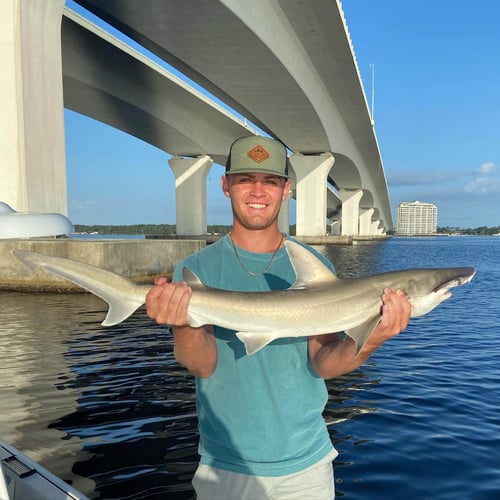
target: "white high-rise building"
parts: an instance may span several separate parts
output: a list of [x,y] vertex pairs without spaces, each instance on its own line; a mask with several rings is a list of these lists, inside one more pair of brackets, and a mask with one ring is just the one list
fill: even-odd
[[396,234],[405,236],[426,235],[436,234],[437,230],[437,208],[434,204],[417,201],[400,203],[397,208],[396,219]]

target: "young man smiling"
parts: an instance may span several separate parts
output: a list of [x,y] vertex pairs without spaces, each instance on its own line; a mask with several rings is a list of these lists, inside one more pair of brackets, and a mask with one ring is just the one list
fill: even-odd
[[[196,378],[201,460],[193,482],[199,500],[300,499],[331,500],[334,496],[332,461],[337,456],[322,417],[327,395],[324,379],[332,378],[357,368],[384,342],[407,327],[411,307],[402,291],[385,290],[382,296],[382,320],[356,358],[354,341],[337,333],[299,338],[276,340],[250,357],[233,332],[211,324],[196,329],[189,326],[187,311],[192,290],[181,280],[182,268],[189,267],[206,286],[237,291],[265,291],[288,288],[295,282],[295,274],[284,246],[285,235],[278,228],[279,211],[290,190],[286,148],[280,143],[268,138],[252,136],[238,139],[231,146],[225,173],[221,182],[223,192],[230,199],[233,213],[232,233],[184,260],[176,268],[173,283],[160,277],[146,298],[147,314],[159,323],[172,325],[175,356]],[[332,264],[316,253],[332,270]],[[259,311],[255,311],[255,321],[259,322]]]

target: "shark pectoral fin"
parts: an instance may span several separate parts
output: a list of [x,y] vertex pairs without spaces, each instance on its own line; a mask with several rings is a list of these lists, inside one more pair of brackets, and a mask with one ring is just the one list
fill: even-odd
[[361,325],[349,329],[344,332],[355,341],[356,345],[356,350],[355,355],[357,356],[375,328],[381,320],[381,316],[378,315],[361,324]]
[[188,322],[191,327],[197,328],[207,324],[207,320],[205,316],[201,315],[196,311],[195,312],[192,308],[188,308]]
[[267,345],[271,342],[276,338],[275,334],[271,333],[240,332],[236,332],[236,336],[244,343],[247,355],[250,355],[255,353]]
[[143,305],[144,301],[139,300],[135,301],[131,300],[124,300],[122,297],[114,299],[108,297],[105,299],[109,306],[109,309],[105,319],[101,324],[103,326],[112,326],[122,322],[135,312],[139,307]]

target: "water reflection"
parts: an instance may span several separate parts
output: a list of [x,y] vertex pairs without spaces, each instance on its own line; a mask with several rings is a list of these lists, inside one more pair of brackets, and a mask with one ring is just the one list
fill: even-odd
[[353,246],[339,245],[341,246],[332,245],[315,247],[318,251],[324,255],[334,264],[337,274],[343,278],[353,278],[375,273],[381,272],[383,261],[381,257],[383,253],[386,243],[385,239],[380,241],[364,242],[359,242]]
[[141,311],[127,322],[112,328],[102,328],[91,321],[91,333],[76,336],[68,342],[67,360],[77,375],[75,379],[59,385],[59,389],[76,389],[81,392],[77,409],[54,422],[51,426],[81,439],[85,450],[92,453],[88,459],[75,461],[73,473],[95,480],[95,494],[102,498],[153,498],[157,495],[164,498],[166,493],[176,493],[175,498],[190,498],[192,494],[190,482],[198,461],[197,450],[197,422],[195,410],[193,378],[173,360],[172,339],[168,329],[154,325]]
[[69,317],[77,317],[83,307],[88,306],[83,295],[78,298],[84,301],[54,301],[52,295],[38,294],[8,293],[2,292],[0,296],[1,310],[0,336],[1,354],[1,369],[0,397],[2,404],[0,418],[0,436],[24,451],[33,459],[44,464],[50,462],[50,469],[57,474],[61,473],[67,481],[78,484],[88,489],[94,487],[86,478],[75,478],[66,464],[82,452],[79,439],[69,439],[64,431],[50,428],[51,423],[60,415],[77,409],[80,393],[76,391],[57,391],[55,385],[59,383],[71,383],[76,377],[65,357],[65,343],[74,334]]

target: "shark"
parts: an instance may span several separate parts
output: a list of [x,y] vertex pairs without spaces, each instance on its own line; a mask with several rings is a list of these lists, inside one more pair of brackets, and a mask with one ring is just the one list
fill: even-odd
[[[285,246],[296,275],[296,282],[288,289],[263,292],[240,292],[223,290],[205,286],[189,268],[183,268],[183,279],[193,291],[187,312],[190,326],[215,325],[235,331],[237,336],[244,344],[248,355],[254,354],[276,339],[344,332],[355,341],[357,355],[381,319],[382,295],[385,288],[400,289],[406,294],[411,305],[411,318],[425,315],[451,296],[450,289],[469,283],[476,273],[473,267],[427,268],[400,270],[357,278],[341,278],[333,272],[315,255],[303,246],[288,239]],[[122,322],[144,304],[150,285],[138,284],[129,278],[102,268],[66,258],[45,255],[25,250],[17,249],[12,253],[32,271],[40,269],[69,280],[104,300],[110,306],[102,326],[111,326]]]

